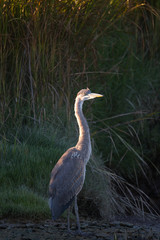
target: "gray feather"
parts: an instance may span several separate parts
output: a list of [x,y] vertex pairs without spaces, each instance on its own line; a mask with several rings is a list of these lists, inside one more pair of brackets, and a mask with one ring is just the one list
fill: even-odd
[[78,194],[82,188],[84,181],[84,173],[85,175],[84,167],[84,163],[82,159],[78,150],[74,148],[71,148],[65,152],[59,160],[53,169],[51,174],[51,178],[49,186],[49,192],[51,199],[51,204],[52,217],[54,217],[54,219],[58,218],[64,211],[72,202],[74,198],[74,196]]

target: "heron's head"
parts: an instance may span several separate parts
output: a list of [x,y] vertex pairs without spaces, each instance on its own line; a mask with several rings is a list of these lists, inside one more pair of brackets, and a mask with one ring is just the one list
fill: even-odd
[[77,97],[82,101],[88,100],[98,97],[103,97],[103,95],[95,93],[92,93],[88,87],[87,89],[83,89],[78,92]]

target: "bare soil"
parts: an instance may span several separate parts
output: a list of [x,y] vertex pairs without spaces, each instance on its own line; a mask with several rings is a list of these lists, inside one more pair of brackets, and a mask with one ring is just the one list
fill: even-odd
[[[91,235],[87,237],[83,236],[73,235],[68,234],[67,229],[67,224],[65,219],[61,219],[55,222],[51,220],[36,221],[22,220],[12,220],[6,219],[0,220],[0,240],[10,240],[14,239],[19,240],[51,240],[49,239],[56,240],[80,239],[103,240],[149,240],[160,240],[160,219],[158,219],[147,221],[143,221],[140,219],[133,217],[125,219],[119,219],[116,221],[109,222],[105,221],[81,218],[81,225],[82,231],[91,233]],[[75,230],[74,220],[72,224],[72,229]]]

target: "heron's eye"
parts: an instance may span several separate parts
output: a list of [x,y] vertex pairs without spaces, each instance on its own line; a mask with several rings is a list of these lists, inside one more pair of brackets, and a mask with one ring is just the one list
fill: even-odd
[[85,95],[87,95],[91,93],[91,92],[88,88],[87,91]]

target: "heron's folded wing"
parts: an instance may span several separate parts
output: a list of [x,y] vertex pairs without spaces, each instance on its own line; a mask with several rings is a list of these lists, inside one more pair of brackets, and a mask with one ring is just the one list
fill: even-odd
[[57,167],[56,173],[55,173],[53,168],[54,185],[53,183],[54,189],[54,196],[55,200],[59,202],[59,204],[64,205],[66,205],[73,197],[79,193],[82,188],[84,182],[85,166],[80,154],[79,153],[76,149],[72,149],[72,150],[66,152],[59,161],[59,167],[55,166]]

